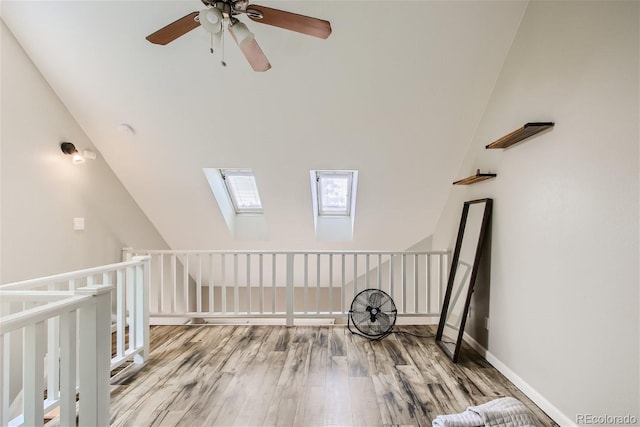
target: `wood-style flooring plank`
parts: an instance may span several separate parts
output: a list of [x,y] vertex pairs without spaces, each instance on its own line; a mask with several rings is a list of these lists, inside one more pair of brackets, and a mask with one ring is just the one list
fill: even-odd
[[246,336],[241,339],[242,344],[234,350],[220,367],[221,371],[232,375],[232,379],[227,386],[214,406],[215,408],[207,419],[209,425],[216,426],[229,426],[234,425],[235,418],[240,414],[240,409],[244,406],[252,392],[252,388],[256,385],[255,379],[251,375],[252,370],[257,367],[258,363],[257,358],[262,342],[258,340],[254,340],[251,336]]
[[349,378],[352,419],[354,426],[379,426],[383,424],[381,415],[379,410],[376,396],[374,390],[373,380],[369,376],[363,377],[351,377]]
[[310,427],[314,427],[325,426],[325,389],[324,385],[311,385],[306,387],[305,388],[303,394],[299,411],[294,421],[294,425]]
[[311,342],[292,342],[290,346],[285,362],[280,374],[270,406],[265,423],[267,425],[273,425],[282,426],[293,425],[297,414],[299,414],[299,406],[302,400],[306,375],[308,368],[308,356]]
[[368,340],[365,340],[356,335],[351,335],[346,337],[347,355],[348,361],[349,377],[370,377],[369,364],[369,356],[372,352],[371,346]]
[[326,328],[316,328],[313,332],[313,342],[310,351],[309,371],[307,377],[307,386],[320,386],[324,387],[326,378],[326,372],[328,364],[328,338],[330,329]]
[[351,405],[351,398],[348,371],[348,361],[346,356],[330,356],[329,363],[326,374],[325,391],[325,415],[324,419],[325,425],[332,426],[352,426]]
[[373,383],[377,401],[382,420],[384,425],[394,424],[409,425],[416,425],[412,419],[407,408],[407,403],[400,391],[394,375],[390,374],[379,373],[371,376]]
[[408,402],[407,407],[411,419],[415,419],[417,425],[425,426],[431,425],[431,420],[437,415],[429,398],[429,392],[427,384],[419,371],[415,366],[409,365],[396,366],[397,372],[397,378],[403,393],[406,397]]
[[245,371],[240,374],[242,382],[246,384],[246,398],[242,406],[239,408],[237,416],[234,421],[234,425],[241,426],[258,426],[264,424],[266,415],[268,413],[276,388],[278,382],[284,367],[287,353],[280,351],[275,351],[275,342],[265,341],[255,359],[254,362],[248,365]]

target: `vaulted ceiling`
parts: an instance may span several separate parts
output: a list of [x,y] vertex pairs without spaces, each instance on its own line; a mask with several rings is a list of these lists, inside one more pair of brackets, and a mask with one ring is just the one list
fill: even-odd
[[[204,8],[200,1],[1,1],[1,14],[4,21],[109,165],[171,247],[225,249],[405,249],[432,234],[459,169],[528,3],[517,1],[260,1],[267,6],[331,21],[333,33],[326,41],[241,19],[249,26],[274,68],[264,73],[253,72],[230,37],[225,44],[226,67],[220,66],[221,53],[209,54],[210,36],[200,27],[164,47],[146,42],[147,35],[190,12]],[[221,215],[201,169],[210,167],[253,168],[258,182],[269,230],[268,241],[235,241]],[[358,169],[359,181],[354,237],[352,242],[332,243],[315,240],[309,178],[310,169]],[[133,126],[136,134],[128,136],[117,129],[122,122]]]

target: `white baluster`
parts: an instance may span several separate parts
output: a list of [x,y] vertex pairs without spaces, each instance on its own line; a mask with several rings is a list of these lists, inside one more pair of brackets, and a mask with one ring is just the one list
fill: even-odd
[[374,265],[375,275],[375,284],[376,282],[375,288],[378,289],[382,290],[382,266],[381,268],[382,262],[382,255],[381,253],[377,253],[376,252],[374,261],[375,267]]
[[394,293],[394,263],[395,259],[397,259],[394,254],[390,254],[389,263],[390,266],[389,271],[389,294],[392,299],[393,299]]
[[263,253],[259,254],[259,280],[260,294],[259,307],[259,311],[261,315],[264,314],[264,274],[263,267],[264,269],[263,258]]
[[316,270],[316,313],[320,314],[321,287],[320,285],[321,277],[321,256],[318,252],[316,259],[317,257]]
[[414,279],[413,283],[414,287],[414,313],[418,313],[419,311],[419,289],[418,285],[419,279],[419,269],[418,254],[414,254]]
[[77,343],[77,338],[76,327],[77,311],[74,310],[60,314],[60,419],[60,426],[70,426],[76,424],[76,385],[77,381],[76,377],[77,357],[76,349]]
[[401,302],[402,308],[401,313],[406,313],[406,258],[406,254],[404,253],[403,252],[402,257],[401,275],[402,291],[402,298]]
[[308,278],[308,255],[306,252],[303,256],[303,311],[306,315],[308,312],[308,287],[309,283]]
[[164,258],[165,258],[163,254],[159,254],[159,298],[160,298],[159,302],[159,306],[158,313],[162,313],[164,310],[165,299],[164,290],[165,287],[164,282]]
[[198,267],[198,272],[196,286],[196,311],[201,314],[202,310],[202,262],[201,255],[197,253]]
[[276,260],[276,253],[272,254],[272,313],[275,314],[276,312],[276,295],[277,291],[276,278],[276,269],[277,265]]
[[185,313],[190,312],[189,295],[189,255],[185,253],[183,260],[183,301],[183,312]]
[[116,357],[123,357],[125,350],[125,342],[126,308],[125,306],[126,302],[125,295],[126,295],[123,269],[118,269],[116,272]]
[[44,322],[38,322],[36,323],[27,325],[24,329],[24,350],[23,359],[24,365],[23,369],[24,377],[23,391],[24,407],[24,424],[28,426],[42,426],[44,421],[43,402],[44,378],[45,332],[45,326]]
[[293,260],[294,262],[294,257],[293,253],[287,253],[286,258],[286,314],[286,325],[290,327],[294,325],[294,300],[293,302],[294,294],[293,290],[294,280],[294,267]]
[[209,257],[209,294],[208,293],[209,299],[209,307],[208,312],[212,314],[215,310],[214,305],[214,295],[215,291],[214,276],[214,267],[213,254],[210,254]]
[[172,288],[172,298],[170,306],[171,312],[174,313],[177,311],[177,258],[176,254],[171,254],[171,266]]
[[425,274],[426,278],[426,313],[430,315],[432,311],[431,309],[431,305],[432,279],[431,281],[432,269],[431,264],[432,260],[430,254],[426,254],[426,270]]
[[234,306],[234,314],[238,315],[239,309],[239,294],[238,271],[238,254],[233,254],[233,267],[234,269],[233,274],[234,274],[233,278]]
[[370,273],[370,254],[366,254],[365,259],[365,289],[369,289],[370,287],[369,277]]
[[227,313],[227,308],[226,301],[227,303],[226,286],[226,269],[225,254],[221,254],[221,275],[222,279],[221,294],[221,305],[222,313],[225,314]]
[[47,386],[47,400],[52,401],[59,398],[59,359],[59,317],[52,317],[47,322]]
[[251,260],[250,255],[248,252],[246,255],[246,276],[247,298],[247,314],[251,314],[251,268],[250,270],[251,264]]
[[346,266],[345,262],[346,262],[344,253],[342,253],[341,256],[341,289],[340,306],[340,310],[341,314],[345,314],[346,313],[345,306],[345,298],[346,276]]
[[357,295],[358,291],[358,275],[357,270],[358,272],[357,264],[357,260],[358,256],[357,253],[354,253],[353,267],[354,271],[353,285],[354,297]]
[[329,313],[332,314],[333,312],[333,253],[329,254]]

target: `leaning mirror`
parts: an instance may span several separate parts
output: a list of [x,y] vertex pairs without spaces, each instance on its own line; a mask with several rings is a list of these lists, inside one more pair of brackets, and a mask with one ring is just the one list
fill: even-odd
[[486,235],[492,207],[492,199],[482,199],[465,202],[464,204],[454,252],[447,287],[436,338],[438,344],[454,363],[458,361],[462,342],[465,325],[483,246]]

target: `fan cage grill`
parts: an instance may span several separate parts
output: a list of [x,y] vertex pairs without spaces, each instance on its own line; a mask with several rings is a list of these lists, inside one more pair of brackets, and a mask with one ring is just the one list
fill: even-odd
[[[348,327],[351,332],[364,336],[370,339],[381,339],[390,334],[397,318],[397,310],[393,299],[384,291],[377,289],[365,289],[356,295],[353,300],[349,311],[348,322]],[[351,322],[357,331],[351,330]]]

